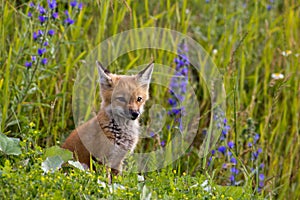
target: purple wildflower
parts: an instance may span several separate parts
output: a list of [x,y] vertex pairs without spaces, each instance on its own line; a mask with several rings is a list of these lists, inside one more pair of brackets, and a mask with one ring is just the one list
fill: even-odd
[[46,40],[43,45],[44,46],[48,46],[49,44],[48,40],[47,42]]
[[46,9],[44,7],[40,6],[38,8],[40,14],[42,15],[46,14]]
[[52,10],[53,10],[57,7],[56,0],[47,0],[48,4],[48,7]]
[[41,62],[42,65],[46,65],[48,63],[48,59],[47,58],[43,58],[41,61]]
[[36,32],[33,32],[33,39],[36,40],[37,40],[39,36],[38,35]]
[[31,8],[35,7],[35,4],[32,2],[30,2],[29,5]]
[[231,173],[234,174],[238,174],[239,172],[239,170],[237,168],[233,167],[231,169]]
[[154,132],[150,132],[150,136],[152,139],[155,135],[155,133]]
[[45,23],[46,19],[47,18],[42,15],[41,14],[38,18],[41,24]]
[[44,48],[40,49],[39,47],[38,51],[38,55],[41,56],[46,52],[46,49]]
[[237,163],[236,159],[237,158],[233,157],[230,159],[230,162],[236,165]]
[[234,175],[230,175],[230,178],[229,178],[232,184],[234,184],[235,180],[235,176]]
[[32,17],[32,13],[30,12],[29,11],[27,15],[30,19]]
[[259,134],[255,134],[254,139],[254,144],[256,144],[260,138],[260,135]]
[[220,146],[218,149],[219,152],[223,154],[225,154],[226,150],[226,147],[224,146]]
[[26,60],[25,65],[26,68],[31,68],[32,66],[32,62],[27,62]]
[[58,13],[56,12],[55,11],[52,15],[52,19],[57,19],[58,17]]
[[161,145],[163,148],[166,144],[164,140],[162,142],[161,140]]
[[176,100],[172,98],[169,98],[168,101],[171,106],[177,105],[176,104]]
[[253,146],[251,142],[248,142],[248,147],[251,148]]
[[42,30],[38,30],[38,37],[40,37],[44,35],[44,32]]
[[83,3],[79,3],[78,5],[78,9],[81,10],[82,10],[83,6]]
[[234,142],[233,141],[230,141],[228,142],[228,146],[231,150],[234,146]]
[[74,24],[74,20],[72,20],[72,19],[68,17],[64,22],[66,23],[64,24],[70,25]]
[[55,33],[56,32],[52,29],[51,28],[48,32],[49,37],[50,36],[53,36]]
[[31,56],[31,59],[34,63],[36,60],[36,56]]
[[265,179],[265,178],[264,174],[259,174],[259,180],[262,181]]
[[215,155],[215,150],[212,150],[211,153],[213,155]]
[[76,7],[77,3],[77,2],[78,1],[74,0],[70,2],[71,7],[74,7],[72,8]]

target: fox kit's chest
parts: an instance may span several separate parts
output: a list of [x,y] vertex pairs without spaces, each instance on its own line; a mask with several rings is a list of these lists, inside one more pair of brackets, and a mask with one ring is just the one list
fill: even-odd
[[105,122],[101,121],[101,119],[99,119],[99,123],[101,128],[103,132],[111,142],[123,149],[127,151],[132,151],[134,148],[138,140],[138,128],[139,130],[138,124],[134,123],[130,124],[123,123],[125,124],[118,124],[115,119],[110,119],[109,121]]

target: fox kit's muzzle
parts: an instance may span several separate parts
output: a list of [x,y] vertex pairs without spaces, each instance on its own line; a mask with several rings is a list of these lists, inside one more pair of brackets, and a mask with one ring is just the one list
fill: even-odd
[[140,112],[139,111],[130,109],[130,111],[129,109],[131,116],[132,121],[133,120],[137,119],[140,114]]

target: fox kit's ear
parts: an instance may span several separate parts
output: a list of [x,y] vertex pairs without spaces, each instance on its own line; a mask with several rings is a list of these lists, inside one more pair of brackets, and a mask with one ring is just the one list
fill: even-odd
[[96,61],[98,72],[100,80],[100,84],[105,86],[109,86],[109,88],[112,84],[112,80],[110,76],[109,77],[110,72],[102,66],[102,64],[98,61]]
[[137,74],[137,78],[138,82],[142,85],[147,85],[147,87],[150,83],[153,70],[154,64],[152,61],[148,66]]

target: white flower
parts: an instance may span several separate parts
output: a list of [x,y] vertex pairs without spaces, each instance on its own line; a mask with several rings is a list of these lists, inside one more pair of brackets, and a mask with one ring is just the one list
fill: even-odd
[[288,51],[282,51],[282,55],[286,57],[290,55],[291,53],[292,55],[292,51],[290,50],[286,50]]
[[137,178],[139,182],[144,182],[145,178],[144,180],[144,176],[140,175],[139,174]]
[[212,53],[215,55],[219,52],[218,51],[217,49],[213,49]]
[[283,79],[284,77],[284,75],[280,73],[272,73],[271,77],[276,80]]

